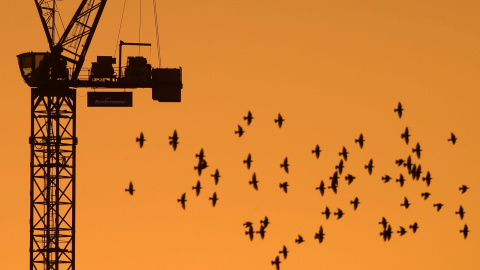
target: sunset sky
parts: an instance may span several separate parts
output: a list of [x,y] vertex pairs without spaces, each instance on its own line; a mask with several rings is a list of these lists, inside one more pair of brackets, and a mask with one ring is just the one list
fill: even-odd
[[[162,67],[183,68],[182,103],[160,103],[151,99],[151,89],[134,89],[132,108],[91,108],[86,106],[87,92],[94,89],[77,88],[77,134],[76,269],[102,270],[215,269],[276,269],[270,262],[280,255],[280,269],[480,269],[480,199],[479,195],[480,143],[480,32],[479,1],[449,1],[322,0],[166,1],[157,0],[157,7]],[[0,166],[0,260],[4,269],[29,269],[30,90],[20,75],[16,55],[29,51],[46,52],[48,46],[34,2],[30,0],[0,1],[0,33],[2,37],[0,76],[2,86],[0,143],[2,151]],[[108,0],[83,67],[90,68],[97,55],[114,56],[124,0]],[[140,42],[152,43],[152,48],[142,48],[140,52],[156,68],[158,64],[152,1],[143,0]],[[140,0],[128,0],[119,39],[126,42],[139,42]],[[342,146],[349,152],[336,194],[329,188],[322,197],[316,188],[322,179],[327,186],[340,161]],[[429,188],[423,180],[414,181],[405,168],[395,165],[396,159],[406,159],[410,154],[414,163],[421,164],[424,178],[429,171],[433,179]],[[257,231],[265,215],[270,220],[264,240],[257,233],[251,242],[242,223],[250,220]],[[61,16],[66,26],[81,0],[58,1]],[[199,161],[195,156],[202,148],[209,166],[200,175],[193,169]],[[386,218],[394,232],[389,242],[380,237],[382,217]],[[321,214],[326,206],[333,212],[340,208],[345,214],[340,220],[332,214],[328,220]],[[176,152],[168,141],[175,129],[180,137]],[[321,244],[314,237],[322,225],[326,238]],[[407,126],[411,135],[408,146],[400,136]],[[138,48],[125,48],[124,56],[138,56]],[[142,149],[135,141],[142,131],[147,141]],[[185,211],[176,200],[185,192],[187,201]],[[203,187],[198,198],[192,188],[199,179]],[[400,119],[394,111],[400,101],[405,109]],[[248,184],[255,172],[258,182],[258,191]],[[285,120],[281,128],[273,121],[280,112]],[[136,191],[133,196],[124,191],[131,180]],[[418,142],[422,149],[420,159],[411,151]],[[366,138],[362,150],[355,141],[361,133]],[[254,162],[249,170],[243,162],[250,153]],[[254,119],[249,126],[242,118],[252,111]],[[286,156],[290,165],[288,174],[280,166]],[[395,180],[401,173],[407,178],[402,188]],[[371,158],[374,166],[371,176],[364,167]],[[211,176],[217,168],[221,176],[217,186]],[[350,203],[356,196],[361,201],[356,212]],[[215,208],[209,199],[215,191],[219,198]],[[460,232],[466,223],[470,231],[466,240]],[[349,173],[357,178],[349,186],[344,178]],[[401,206],[405,196],[412,203],[408,210]],[[317,144],[322,151],[318,160],[312,152]],[[279,183],[289,182],[288,193],[281,191]],[[456,213],[461,205],[466,213],[462,221]],[[285,244],[289,251],[285,260],[279,252]],[[235,132],[239,124],[246,131],[241,138]],[[448,141],[452,132],[459,138],[455,145]],[[419,229],[414,234],[408,226],[418,222]],[[402,237],[396,232],[401,226],[408,230]],[[381,182],[386,173],[393,178],[389,183]],[[306,240],[303,244],[294,243],[299,234]],[[424,191],[432,194],[426,201],[420,196]],[[463,195],[458,188],[463,185],[470,187]],[[435,203],[444,203],[443,208],[437,212]]]

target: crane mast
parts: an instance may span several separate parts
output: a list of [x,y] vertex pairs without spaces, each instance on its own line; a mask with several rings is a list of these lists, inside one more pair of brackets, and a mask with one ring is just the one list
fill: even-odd
[[[116,73],[113,66],[116,60],[110,56],[98,56],[96,61],[88,71],[86,79],[80,77],[87,52],[98,24],[107,0],[82,0],[78,8],[63,34],[55,44],[56,29],[55,24],[56,0],[34,0],[49,44],[50,52],[28,52],[17,56],[22,77],[31,88],[31,131],[29,139],[30,149],[30,270],[75,270],[75,221],[76,181],[76,148],[78,141],[76,134],[76,87],[96,88],[97,92],[89,92],[93,97],[104,96],[110,101],[114,92],[98,92],[99,88],[152,88],[152,99],[161,102],[181,102],[180,91],[182,87],[181,68],[164,68],[152,69],[142,57],[129,57],[124,77],[121,75],[124,68],[120,65]],[[129,103],[131,107],[131,92],[121,92],[119,96],[130,98]],[[97,102],[90,102],[90,94],[88,104],[96,107]],[[112,104],[99,102],[98,104]]]

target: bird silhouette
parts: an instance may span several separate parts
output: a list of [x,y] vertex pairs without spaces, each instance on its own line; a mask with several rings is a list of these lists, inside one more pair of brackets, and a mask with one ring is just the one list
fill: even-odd
[[250,125],[252,121],[253,117],[251,112],[249,110],[247,116],[244,116],[243,119],[247,121],[247,125]]
[[281,251],[279,251],[279,254],[283,254],[283,258],[286,259],[287,257],[288,251],[285,245],[284,245]]
[[144,144],[144,143],[146,140],[144,136],[143,132],[141,132],[139,137],[136,138],[136,142],[140,142],[139,143],[140,148],[142,148]]
[[[422,180],[426,182],[427,186],[428,186],[430,185],[431,181],[432,180],[431,175],[429,171],[427,171],[426,177],[423,177]],[[418,168],[417,169],[418,171]]]
[[254,185],[252,186],[256,189],[254,190],[258,190],[258,182],[260,181],[257,181],[256,174],[254,173],[253,172],[252,179],[250,182],[249,180],[249,184]]
[[346,175],[348,176],[345,176],[346,182],[347,180],[349,185],[350,185],[356,177],[350,174]]
[[449,139],[446,141],[451,141],[454,146],[457,140],[456,136],[452,133],[451,134],[451,135]]
[[443,205],[442,203],[437,203],[433,205],[433,206],[437,208],[437,212],[440,211]]
[[343,147],[341,152],[339,152],[339,155],[343,157],[344,160],[347,161],[348,153],[345,147]]
[[281,189],[283,189],[284,192],[287,193],[288,182],[282,182],[284,183],[280,183],[279,185]]
[[133,187],[133,183],[130,181],[128,189],[125,189],[126,192],[129,192],[130,195],[133,195],[134,191],[135,191]]
[[283,123],[285,120],[285,118],[284,120],[279,112],[277,119],[274,120],[275,123],[278,123],[279,128],[281,128]]
[[383,182],[386,183],[390,181],[391,179],[392,178],[388,175],[386,175],[382,177]]
[[198,196],[202,187],[201,188],[201,184],[199,180],[198,179],[196,186],[193,186],[192,189],[196,191],[196,196]]
[[363,135],[364,134],[360,134],[358,139],[355,139],[355,143],[358,143],[361,149],[362,147],[363,149],[364,141],[365,141]]
[[304,242],[304,240],[302,236],[300,235],[299,234],[296,240],[295,238],[295,243],[301,244],[300,243]]
[[244,130],[243,129],[239,124],[238,127],[236,131],[233,133],[238,134],[239,138],[240,137],[244,134]]
[[406,229],[404,228],[401,226],[400,225],[400,230],[396,232],[400,234],[400,236],[402,236],[408,231],[404,230]]
[[411,135],[410,136],[408,127],[406,127],[404,133],[401,134],[401,138],[404,139],[407,145],[409,144],[409,138]]
[[404,206],[407,210],[409,208],[410,204],[407,198],[408,197],[404,197],[404,201],[401,205],[400,203],[400,206]]
[[357,197],[352,201],[350,201],[350,204],[353,204],[354,210],[356,210],[360,202],[359,201],[358,197]]
[[420,159],[422,149],[421,148],[419,143],[417,141],[416,147],[412,149],[412,153],[416,153],[418,159],[419,157]]
[[424,200],[428,199],[428,198],[431,194],[428,192],[423,192],[425,193],[421,193],[421,195],[424,199]]
[[409,226],[410,229],[412,229],[413,233],[417,233],[416,232],[418,229],[419,228],[417,222],[413,223],[415,224]]
[[465,213],[462,206],[460,204],[459,211],[455,212],[456,215],[457,213],[460,217],[462,221],[463,219],[463,218],[465,214]]
[[320,190],[320,192],[322,196],[324,195],[325,187],[323,180],[321,180],[321,182],[319,186],[320,187],[316,187],[316,190]]
[[180,199],[177,199],[177,201],[181,203],[182,208],[185,210],[186,204],[186,200],[187,202],[186,197],[186,193],[183,193]]
[[318,159],[320,155],[321,150],[319,146],[320,145],[316,145],[315,149],[313,151],[312,149],[312,154],[315,154],[316,158]]
[[460,230],[460,233],[463,233],[464,237],[464,239],[466,239],[469,231],[468,229],[468,225],[467,227],[466,223],[463,229],[464,230]]
[[373,163],[373,159],[370,159],[369,163],[367,164],[369,165],[365,165],[365,169],[367,169],[369,173],[370,176],[372,173],[373,167],[374,169]]
[[215,174],[212,174],[211,177],[213,177],[215,181],[215,185],[217,185],[220,177],[221,177],[219,173],[218,169],[216,169]]
[[249,153],[246,160],[243,160],[243,163],[246,164],[248,170],[249,168],[250,170],[251,164],[253,161],[250,153]]
[[321,213],[325,215],[327,220],[328,220],[331,212],[330,211],[328,207],[326,207],[325,211]]
[[403,111],[404,110],[401,103],[399,102],[397,106],[398,107],[394,109],[394,112],[398,112],[397,113],[400,119],[402,117]]
[[219,198],[218,199],[217,195],[215,191],[212,197],[209,197],[209,200],[212,200],[212,204],[214,208],[216,204],[216,203]]
[[335,166],[335,169],[337,169],[339,174],[341,175],[343,171],[344,166],[343,163],[343,159],[341,159],[338,165]]
[[288,167],[289,169],[288,159],[286,156],[282,164],[280,164],[280,168],[284,168],[285,172],[288,173],[289,171]]
[[462,194],[466,192],[469,187],[465,186],[467,185],[462,185],[459,189],[462,193]]

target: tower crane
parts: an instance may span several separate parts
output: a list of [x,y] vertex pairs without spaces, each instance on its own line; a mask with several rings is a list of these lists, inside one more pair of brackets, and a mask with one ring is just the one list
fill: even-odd
[[[29,139],[30,147],[30,243],[29,251],[30,269],[57,270],[61,269],[74,270],[75,264],[76,146],[78,142],[76,135],[76,88],[97,88],[96,92],[88,92],[87,106],[119,107],[132,106],[132,92],[97,91],[100,89],[121,89],[152,88],[152,99],[161,102],[181,102],[182,76],[182,68],[152,68],[143,57],[128,57],[127,67],[121,66],[121,51],[118,68],[114,68],[117,59],[111,56],[97,56],[97,62],[92,63],[91,69],[82,69],[85,57],[106,4],[107,0],[83,0],[62,35],[55,41],[56,31],[56,0],[34,0],[49,46],[49,52],[30,52],[19,54],[17,57],[22,77],[31,90],[31,131]],[[127,43],[120,41],[120,51],[122,45],[132,45],[145,46],[150,44],[138,43]]]

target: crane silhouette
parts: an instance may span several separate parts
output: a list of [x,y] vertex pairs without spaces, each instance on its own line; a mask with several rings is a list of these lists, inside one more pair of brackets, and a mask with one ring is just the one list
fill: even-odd
[[[78,142],[76,135],[76,87],[103,89],[123,89],[152,88],[152,99],[161,102],[181,102],[181,91],[182,87],[181,68],[152,68],[143,57],[129,57],[125,68],[121,66],[121,51],[119,57],[119,66],[116,71],[113,66],[116,62],[116,58],[109,56],[97,56],[97,62],[93,63],[91,69],[82,69],[87,52],[107,1],[103,0],[82,0],[70,22],[60,37],[55,25],[57,10],[56,0],[34,0],[49,46],[49,52],[27,52],[17,56],[21,74],[25,82],[31,89],[31,133],[29,138],[30,150],[30,269],[75,269],[75,224],[76,146]],[[132,92],[121,92],[97,91],[88,93],[88,106],[119,107],[132,106]],[[126,43],[121,41],[119,46],[126,45],[148,46],[143,43]]]

